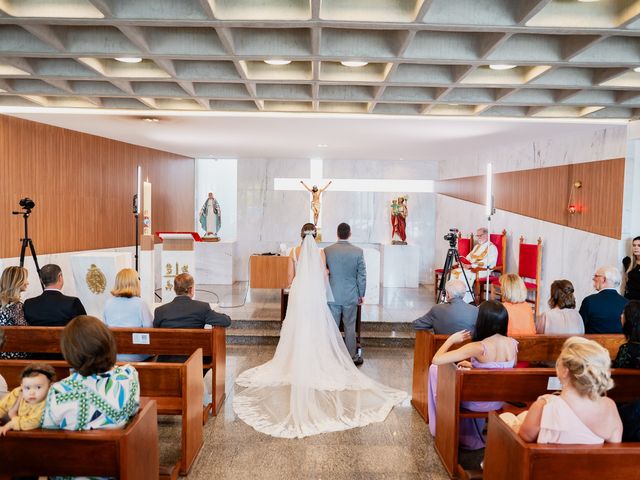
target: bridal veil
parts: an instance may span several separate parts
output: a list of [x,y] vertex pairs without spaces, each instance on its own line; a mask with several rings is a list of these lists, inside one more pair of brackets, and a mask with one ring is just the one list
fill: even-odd
[[384,420],[394,405],[405,399],[407,393],[380,384],[361,373],[353,363],[328,307],[324,266],[317,246],[311,235],[306,235],[296,266],[296,274],[291,287],[286,317],[281,328],[280,339],[273,358],[269,362],[243,372],[236,380],[237,385],[248,388],[234,395],[233,408],[238,417],[257,430],[276,437],[292,438],[348,429]]

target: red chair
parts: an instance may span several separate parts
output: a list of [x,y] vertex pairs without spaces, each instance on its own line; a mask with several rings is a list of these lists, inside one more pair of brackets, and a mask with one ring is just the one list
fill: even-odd
[[[527,298],[527,302],[534,304],[534,314],[536,319],[539,311],[540,293],[541,269],[542,247],[542,240],[540,237],[536,244],[524,244],[524,236],[521,236],[519,246],[518,271],[518,275],[522,278],[527,289],[527,293],[533,292],[533,299]],[[495,299],[496,295],[500,295],[499,290],[500,286],[499,277],[491,278],[491,298]]]
[[[472,250],[473,244],[473,233],[468,237],[462,237],[460,232],[458,232],[458,252],[460,256],[465,256]],[[443,273],[443,269],[439,268],[434,271],[434,291],[435,301],[438,302],[438,288],[441,277]]]

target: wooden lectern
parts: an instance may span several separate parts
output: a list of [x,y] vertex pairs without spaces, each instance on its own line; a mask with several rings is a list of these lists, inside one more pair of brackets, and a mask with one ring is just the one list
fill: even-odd
[[292,260],[289,256],[263,255],[252,255],[250,258],[250,288],[256,288],[281,289],[281,320],[283,320],[286,312],[286,298],[284,289],[288,287],[288,273],[289,265]]

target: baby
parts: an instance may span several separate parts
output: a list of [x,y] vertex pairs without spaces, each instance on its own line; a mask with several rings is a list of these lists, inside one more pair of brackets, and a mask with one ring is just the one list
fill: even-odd
[[45,406],[45,402],[50,385],[55,381],[55,370],[49,365],[42,363],[32,363],[21,372],[21,386],[17,387],[6,396],[0,400],[0,421],[7,421],[5,425],[0,428],[0,436],[4,436],[8,430],[31,430],[40,427]]

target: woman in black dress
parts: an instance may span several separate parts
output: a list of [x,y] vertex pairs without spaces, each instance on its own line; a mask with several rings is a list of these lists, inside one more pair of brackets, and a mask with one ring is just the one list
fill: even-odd
[[[20,296],[28,287],[28,272],[25,268],[16,266],[12,266],[5,268],[0,277],[0,326],[28,326],[24,316],[23,307]],[[0,359],[7,359],[26,358],[26,354],[17,352],[0,352]]]
[[640,236],[636,236],[632,242],[632,250],[631,257],[625,257],[622,261],[626,271],[624,279],[624,296],[630,300],[640,300]]

